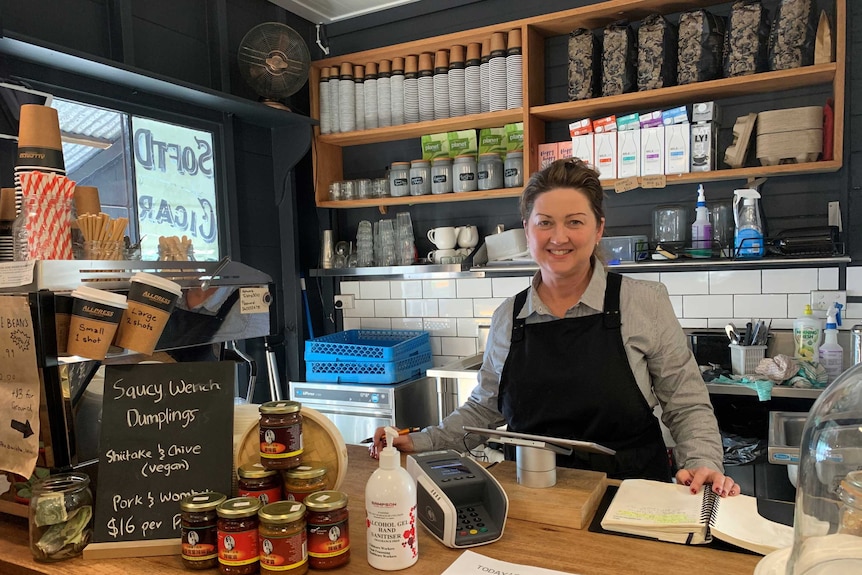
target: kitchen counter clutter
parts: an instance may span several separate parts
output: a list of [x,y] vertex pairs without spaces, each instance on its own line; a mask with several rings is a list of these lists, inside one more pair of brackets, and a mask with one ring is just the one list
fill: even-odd
[[[667,170],[642,172],[626,178],[614,173],[603,181],[606,187],[624,191],[639,187],[662,187],[674,184],[836,171],[842,168],[844,112],[846,0],[815,2],[817,14],[824,7],[831,24],[828,36],[835,51],[811,63],[806,61],[750,67],[745,57],[725,66],[722,74],[698,75],[694,82],[677,85],[667,81],[647,86],[634,85],[617,92],[597,91],[591,97],[570,101],[548,101],[551,93],[566,93],[547,83],[553,76],[546,71],[566,59],[545,51],[554,50],[553,38],[587,30],[598,37],[620,19],[643,24],[663,16],[675,22],[677,14],[705,9],[726,15],[733,3],[720,0],[677,2],[666,0],[614,0],[421,40],[313,61],[309,81],[313,117],[321,118],[321,103],[337,84],[346,80],[335,71],[347,64],[375,72],[364,77],[366,91],[373,81],[377,94],[385,84],[387,101],[396,77],[405,86],[416,81],[409,70],[396,70],[393,63],[417,56],[431,58],[459,52],[467,46],[467,61],[455,66],[430,67],[424,76],[420,67],[418,82],[436,86],[454,75],[469,75],[476,62],[470,62],[469,51],[495,38],[503,38],[503,44],[483,49],[481,62],[499,62],[507,73],[509,61],[521,71],[511,68],[512,75],[522,80],[518,106],[501,106],[439,111],[400,124],[385,110],[386,121],[329,132],[315,127],[315,197],[318,207],[347,208],[467,201],[519,196],[521,187],[484,189],[472,192],[330,201],[329,184],[345,179],[343,149],[381,142],[397,142],[433,134],[497,128],[508,124],[523,123],[524,173],[529,174],[541,168],[541,146],[560,142],[547,142],[549,122],[597,121],[714,101],[765,94],[776,94],[813,86],[823,95],[811,103],[822,107],[830,97],[834,99],[831,137],[827,135],[819,162],[806,155],[801,162],[759,165],[732,160],[726,165],[721,163],[725,150],[718,150],[712,171]],[[517,53],[507,49],[504,39],[518,37]],[[732,127],[736,117],[723,118],[722,127]],[[752,103],[748,116],[764,111]],[[796,157],[781,150],[780,158]],[[657,54],[652,59],[660,63],[665,59]],[[745,51],[738,41],[733,49]],[[695,58],[684,58],[690,64]]]
[[[476,553],[506,562],[529,565],[583,575],[617,575],[621,573],[637,573],[645,575],[667,575],[669,564],[681,572],[696,572],[702,575],[751,574],[761,556],[726,551],[702,546],[686,546],[598,533],[509,517],[502,538],[498,542],[471,549]],[[0,572],[12,575],[158,575],[188,573],[178,555],[170,556],[96,560],[73,559],[53,564],[37,563],[32,559],[28,548],[26,519],[10,518],[0,523]],[[348,472],[341,488],[348,496],[349,521],[352,555],[349,563],[333,571],[361,575],[380,573],[368,564],[365,555],[365,534],[364,491],[366,482],[377,466],[377,462],[367,456],[367,448],[360,446],[348,446],[349,461]],[[462,554],[461,550],[447,548],[437,541],[423,527],[418,530],[419,546],[419,560],[408,572],[412,575],[439,575]],[[554,509],[546,506],[543,512],[549,514],[559,513]],[[540,507],[543,498],[535,497]]]

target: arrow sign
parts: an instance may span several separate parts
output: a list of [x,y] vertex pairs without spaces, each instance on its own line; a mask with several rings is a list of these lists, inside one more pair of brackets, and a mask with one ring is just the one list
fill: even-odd
[[30,424],[29,420],[23,423],[13,419],[11,422],[11,427],[15,430],[21,432],[25,439],[33,435],[33,431]]

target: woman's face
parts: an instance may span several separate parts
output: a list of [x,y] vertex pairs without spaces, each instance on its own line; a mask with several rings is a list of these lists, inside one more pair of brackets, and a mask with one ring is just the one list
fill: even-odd
[[537,196],[530,218],[524,224],[530,253],[541,269],[544,277],[548,280],[547,274],[560,278],[579,274],[590,268],[590,259],[603,233],[604,220],[598,221],[592,210],[587,196],[579,190],[572,188],[556,188]]

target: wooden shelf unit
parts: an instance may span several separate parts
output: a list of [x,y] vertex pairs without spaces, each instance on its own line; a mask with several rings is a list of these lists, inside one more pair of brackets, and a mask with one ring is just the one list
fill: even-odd
[[[576,28],[597,29],[619,19],[640,20],[652,13],[673,14],[686,10],[730,3],[722,0],[610,0],[602,3],[539,16],[312,62],[310,80],[312,117],[319,118],[319,83],[321,69],[347,62],[357,65],[443,49],[472,42],[481,42],[495,32],[506,32],[520,27],[523,40],[524,103],[523,108],[380,128],[322,135],[319,126],[314,127],[313,161],[316,205],[327,208],[352,208],[482,200],[520,196],[521,187],[465,193],[340,201],[328,200],[328,184],[344,179],[342,152],[344,147],[417,138],[427,134],[500,126],[514,122],[524,122],[525,174],[533,173],[538,167],[538,145],[544,142],[546,121],[565,121],[694,103],[700,101],[744,96],[821,85],[831,85],[834,102],[834,160],[808,163],[750,167],[665,176],[668,185],[705,181],[714,181],[829,172],[841,170],[843,157],[845,64],[846,52],[846,0],[835,0],[834,22],[835,62],[772,72],[578,101],[545,104],[544,100],[545,38],[569,33]],[[612,189],[616,181],[609,180],[602,183]]]

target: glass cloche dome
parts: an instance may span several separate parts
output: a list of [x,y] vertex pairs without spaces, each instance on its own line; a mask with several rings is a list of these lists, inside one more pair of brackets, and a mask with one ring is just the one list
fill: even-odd
[[829,575],[862,574],[862,363],[847,370],[825,389],[810,410],[803,432],[800,455],[794,524],[794,542],[786,568],[786,575]]

